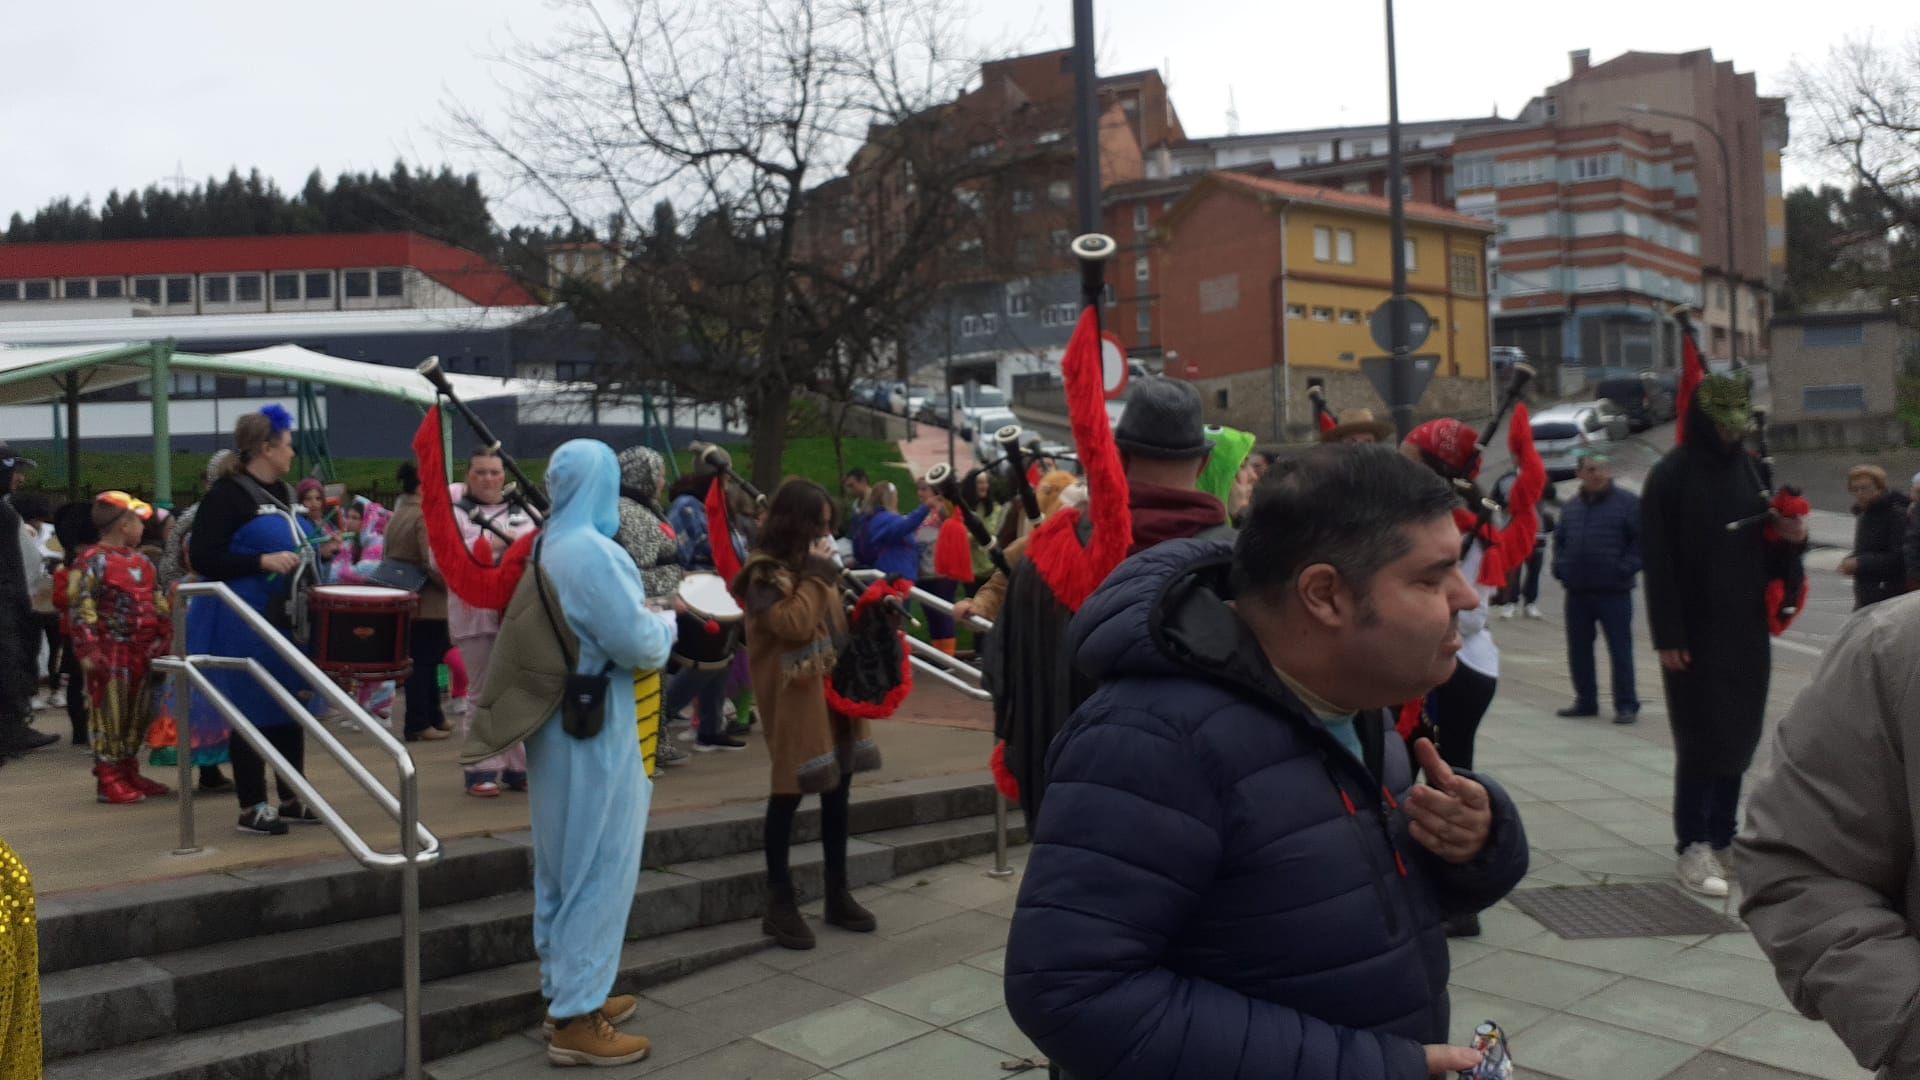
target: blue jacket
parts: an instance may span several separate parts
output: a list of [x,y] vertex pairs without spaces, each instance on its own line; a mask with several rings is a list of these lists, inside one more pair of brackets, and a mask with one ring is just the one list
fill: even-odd
[[[667,523],[674,531],[679,551],[679,561],[683,569],[709,572],[715,569],[711,546],[708,520],[705,504],[701,499],[691,495],[681,495],[673,500],[668,512]],[[747,550],[743,537],[736,527],[729,530],[736,556],[742,563],[747,558]]]
[[1638,497],[1614,484],[1596,498],[1582,492],[1566,502],[1559,525],[1554,533],[1553,576],[1571,591],[1629,591],[1635,587],[1635,580],[1643,565],[1640,532],[1641,505]]
[[932,508],[924,504],[905,516],[883,508],[872,511],[867,517],[858,536],[854,537],[856,556],[864,566],[913,581],[918,579],[920,562],[915,534]]
[[1412,841],[1399,801],[1413,783],[1408,753],[1381,711],[1357,718],[1367,763],[1348,753],[1279,680],[1250,632],[1227,605],[1230,546],[1187,539],[1160,544],[1121,565],[1071,623],[1079,667],[1102,684],[1055,741],[1049,754],[1050,783],[1009,936],[1004,991],[1014,1021],[1073,1080],[1261,1077],[1267,1080],[1426,1080],[1423,1044],[1447,1041],[1449,957],[1442,921],[1492,905],[1526,874],[1529,850],[1514,804],[1485,777],[1495,816],[1488,847],[1469,865],[1449,865]]

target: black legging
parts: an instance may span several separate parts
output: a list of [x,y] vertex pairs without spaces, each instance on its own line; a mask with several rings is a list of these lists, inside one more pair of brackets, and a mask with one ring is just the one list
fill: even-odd
[[451,647],[448,621],[444,619],[414,619],[411,624],[410,646],[412,669],[405,683],[404,731],[408,736],[444,724],[438,681],[438,671],[444,657]]
[[[821,837],[828,885],[846,884],[846,872],[851,774],[844,776],[838,786],[821,794]],[[763,839],[770,888],[779,891],[791,889],[789,862],[792,825],[802,799],[801,795],[772,795],[769,800]]]
[[1452,677],[1432,693],[1432,719],[1438,734],[1438,750],[1443,760],[1453,768],[1472,770],[1475,734],[1495,694],[1497,679],[1474,670],[1463,663],[1458,663]]
[[[245,810],[266,801],[265,761],[242,736],[235,734],[230,741],[229,750],[237,799],[241,808]],[[291,723],[260,729],[268,742],[298,771],[304,773],[304,730],[298,723]],[[295,793],[283,776],[276,775],[276,789],[282,803],[295,798]]]

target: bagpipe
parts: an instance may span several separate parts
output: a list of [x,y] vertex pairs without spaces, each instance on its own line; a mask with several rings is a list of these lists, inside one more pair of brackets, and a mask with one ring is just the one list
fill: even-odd
[[[1508,498],[1508,512],[1517,519],[1520,512],[1517,506],[1524,500],[1525,509],[1533,515],[1533,525],[1523,553],[1508,558],[1500,573],[1501,580],[1531,554],[1538,529],[1537,501],[1544,492],[1546,480],[1544,465],[1533,445],[1530,423],[1524,404],[1524,390],[1536,373],[1531,365],[1521,362],[1514,364],[1507,388],[1491,420],[1477,438],[1474,465],[1476,472],[1480,453],[1491,444],[1507,414],[1517,406],[1522,410],[1509,437],[1509,450],[1520,473]],[[1465,560],[1474,538],[1496,537],[1493,523],[1499,504],[1481,495],[1470,477],[1453,477],[1452,482],[1467,504],[1475,523],[1462,539],[1461,558]],[[1537,483],[1522,491],[1522,480],[1528,477],[1528,464],[1538,464]],[[1524,429],[1525,454],[1519,450],[1519,436]],[[1497,546],[1506,554],[1508,545],[1502,542]],[[1482,573],[1482,581],[1488,580],[1488,573]]]
[[1310,377],[1307,381],[1307,393],[1311,404],[1315,427],[1323,438],[1337,427],[1339,422],[1337,414],[1333,412],[1327,402],[1324,386],[1325,380],[1320,377]]

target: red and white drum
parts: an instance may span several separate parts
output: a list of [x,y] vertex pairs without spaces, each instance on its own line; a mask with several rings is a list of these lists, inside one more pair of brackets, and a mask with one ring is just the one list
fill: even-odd
[[377,586],[335,585],[314,587],[309,593],[310,645],[315,665],[323,671],[360,680],[404,679],[410,672],[410,624],[419,599],[415,593]]
[[727,666],[738,649],[743,612],[728,590],[724,580],[715,573],[696,572],[685,574],[676,596],[687,610],[677,613],[677,638],[672,651],[673,657],[682,663],[699,669],[708,670]]

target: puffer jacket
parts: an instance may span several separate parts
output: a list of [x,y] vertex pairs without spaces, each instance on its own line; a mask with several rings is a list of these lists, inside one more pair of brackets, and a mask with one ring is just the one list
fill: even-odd
[[1899,595],[1905,591],[1909,571],[1903,551],[1909,499],[1898,492],[1889,492],[1865,508],[1855,507],[1856,522],[1855,539],[1852,555],[1858,561],[1853,581],[1856,609]]
[[646,596],[652,602],[672,597],[680,585],[684,572],[679,563],[679,549],[675,534],[659,508],[657,496],[664,467],[663,459],[655,450],[636,445],[619,452],[620,478],[619,527],[614,539],[633,559],[640,571]]
[[1596,497],[1582,492],[1566,502],[1560,523],[1554,533],[1552,575],[1570,591],[1615,592],[1632,590],[1643,563],[1640,536],[1641,505],[1638,496],[1613,485]]
[[1257,1077],[1280,1080],[1426,1080],[1423,1044],[1447,1041],[1449,960],[1443,920],[1492,905],[1526,874],[1527,840],[1512,800],[1484,776],[1495,816],[1487,847],[1471,864],[1449,865],[1412,841],[1400,802],[1414,781],[1408,753],[1380,711],[1356,718],[1367,762],[1356,761],[1280,680],[1229,604],[1229,545],[1186,539],[1153,547],[1120,566],[1071,623],[1079,667],[1102,684],[1052,744],[1048,792],[1009,936],[1004,990],[1013,1019],[1074,1080]]

